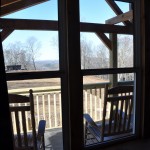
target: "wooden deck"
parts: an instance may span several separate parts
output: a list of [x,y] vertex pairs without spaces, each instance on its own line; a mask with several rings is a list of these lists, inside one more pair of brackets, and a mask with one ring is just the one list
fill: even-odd
[[49,150],[63,150],[63,146],[62,133],[62,128],[55,128],[57,129],[52,129],[46,130],[45,135],[45,144],[46,148],[44,149]]
[[[62,129],[60,128],[55,128],[57,129],[52,129],[46,130],[45,135],[45,140],[46,150],[63,150],[62,133]],[[130,150],[134,149],[137,150],[149,150],[150,144],[150,139],[146,139],[144,140],[136,140],[127,142],[122,144],[114,145],[113,145],[108,148],[104,148],[104,150]]]

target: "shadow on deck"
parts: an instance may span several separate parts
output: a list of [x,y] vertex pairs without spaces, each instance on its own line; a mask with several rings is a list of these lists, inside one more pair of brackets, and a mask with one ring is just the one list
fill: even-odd
[[55,129],[50,129],[45,131],[45,147],[46,145],[45,149],[48,150],[63,150],[63,146],[62,133],[62,128],[57,128]]
[[[46,150],[63,150],[62,132],[62,128],[55,128],[57,129],[52,129],[46,130],[45,135],[45,140]],[[120,144],[114,145],[108,148],[105,148],[105,150],[134,150],[132,149],[141,150],[149,150],[150,144],[150,139],[145,139],[147,140],[137,140],[129,141],[123,144],[124,143]]]

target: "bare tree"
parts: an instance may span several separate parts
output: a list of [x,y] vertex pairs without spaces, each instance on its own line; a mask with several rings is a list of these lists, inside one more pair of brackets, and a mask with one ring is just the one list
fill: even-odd
[[30,55],[25,51],[24,46],[21,42],[14,42],[16,43],[12,43],[8,44],[5,48],[4,46],[4,52],[5,64],[8,65],[19,65],[23,66],[24,69],[28,69],[30,65],[31,61],[31,60],[28,56]]
[[[120,68],[127,67],[133,67],[133,37],[129,36],[119,36],[118,39],[118,67],[122,67]],[[131,74],[125,73],[127,74],[119,74],[119,80],[133,80],[134,76],[135,75]]]
[[96,58],[97,62],[97,68],[108,68],[109,66],[109,55],[108,57],[109,53],[109,50],[103,45],[99,45],[97,48],[97,60]]
[[36,70],[36,63],[35,62],[39,54],[39,50],[41,46],[41,43],[34,37],[29,37],[26,42],[25,46],[26,48],[26,52],[27,50],[30,55],[32,62],[34,70]]
[[83,66],[80,66],[84,69],[88,69],[92,68],[92,63],[94,62],[91,61],[93,57],[93,54],[92,47],[91,43],[87,41],[83,36],[81,39],[81,65]]
[[117,39],[119,39],[118,42],[118,67],[133,67],[133,41],[132,37],[128,36],[121,36]]

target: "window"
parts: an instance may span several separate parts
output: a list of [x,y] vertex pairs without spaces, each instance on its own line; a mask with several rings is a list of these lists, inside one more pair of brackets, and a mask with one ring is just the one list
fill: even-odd
[[[84,144],[85,148],[96,145],[102,146],[104,142],[105,143],[119,140],[120,138],[123,139],[130,137],[134,137],[136,132],[135,119],[136,107],[138,106],[137,101],[137,95],[136,91],[138,83],[137,75],[138,71],[136,67],[138,65],[135,63],[136,57],[136,52],[134,44],[135,43],[134,35],[135,37],[134,31],[133,4],[128,2],[108,1],[95,1],[95,2],[88,0],[89,1],[80,0],[80,18],[81,26],[80,30],[81,58],[81,67],[83,78],[83,116],[85,116],[83,122],[84,126],[84,130],[83,134],[85,143]],[[134,89],[134,93],[133,97],[134,101],[132,113],[132,124],[133,130],[128,134],[123,134],[120,136],[113,136],[109,137],[105,132],[113,132],[111,131],[103,131],[103,126],[105,97],[106,85],[110,88],[122,85],[133,85]],[[107,106],[106,111],[105,119],[110,121],[111,114],[107,114],[112,107]],[[121,109],[120,104],[115,106],[118,110],[117,111]],[[102,132],[104,132],[104,137],[101,137]],[[96,123],[96,129],[92,124]],[[112,124],[116,121],[112,119]],[[94,8],[92,11],[92,6]],[[108,128],[106,126],[105,130]],[[103,140],[100,138],[104,138]]]
[[[87,149],[95,146],[100,148],[105,143],[118,142],[130,138],[134,138],[138,133],[138,125],[137,117],[140,113],[137,111],[140,107],[139,99],[140,91],[140,60],[137,31],[139,27],[135,26],[136,20],[134,13],[133,4],[131,0],[125,2],[106,0],[95,0],[94,2],[90,0],[68,1],[64,0],[58,1],[54,0],[43,3],[11,14],[10,8],[6,14],[3,8],[2,12],[0,28],[2,37],[5,62],[5,68],[7,79],[7,84],[9,92],[26,92],[29,88],[33,88],[35,92],[36,108],[37,120],[41,118],[47,119],[47,128],[55,127],[53,128],[61,127],[57,135],[55,129],[51,130],[51,137],[55,137],[59,136],[61,143],[51,146],[61,146],[61,148],[66,150]],[[124,135],[118,138],[113,136],[109,139],[92,143],[85,143],[84,129],[85,125],[84,114],[89,114],[95,123],[101,123],[103,118],[105,85],[110,87],[114,87],[118,85],[133,85],[134,89],[134,100],[132,114],[132,125],[133,129],[130,135]],[[45,146],[50,147],[52,143],[47,142]],[[23,87],[23,91],[19,89]],[[109,105],[107,110],[110,110]],[[15,3],[10,5],[14,6]]]

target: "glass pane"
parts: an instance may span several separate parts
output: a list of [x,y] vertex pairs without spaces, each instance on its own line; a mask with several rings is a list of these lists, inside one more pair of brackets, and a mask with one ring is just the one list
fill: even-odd
[[[105,24],[107,20],[116,16],[115,12],[113,10],[105,0],[94,0],[94,2],[91,0],[80,0],[80,20],[81,22],[96,23],[101,23]],[[127,3],[115,2],[120,8],[122,12],[126,12],[129,11],[129,3]]]
[[[91,69],[104,68],[108,68],[109,66],[109,50],[104,44],[98,37],[95,33],[85,33],[81,32],[81,38],[80,42],[81,48],[81,68],[84,69]],[[107,33],[106,36],[108,36]]]
[[[133,79],[132,81],[128,81],[120,80],[120,76],[126,76],[127,74],[109,74],[105,75],[89,76],[84,76],[83,79],[83,99],[84,113],[83,111],[84,117],[84,134],[85,146],[89,146],[95,144],[99,144],[104,142],[129,136],[131,136],[135,133],[134,130],[134,115],[135,115],[134,111],[135,97],[134,88],[135,82],[134,77],[134,73],[132,73],[127,75],[133,75]],[[119,91],[118,94],[114,93],[111,91],[111,95],[106,95],[106,93],[109,93],[110,91],[106,92],[106,87],[108,87],[108,90],[112,88],[119,87]],[[116,77],[118,77],[117,82],[115,81]],[[123,94],[121,94],[121,89],[123,92]],[[121,88],[124,86],[124,89]],[[105,99],[108,96],[109,98]],[[106,104],[106,100],[108,101]],[[114,81],[112,79],[113,77]],[[116,88],[115,91],[117,91]],[[127,91],[128,88],[128,93]]]
[[133,67],[133,36],[131,35],[118,35],[118,68],[131,67]]
[[[22,70],[27,71],[31,70],[29,71],[48,70],[59,70],[59,56],[58,37],[58,31],[25,31],[17,30],[12,33],[3,43],[4,57],[5,61],[6,71],[13,71],[17,70],[22,71]],[[18,69],[14,69],[17,68],[18,66]]]
[[[27,95],[29,95],[29,89],[33,89],[34,101],[34,111],[36,123],[36,127],[38,130],[38,124],[40,120],[46,120],[45,139],[45,143],[46,149],[51,149],[49,148],[55,149],[53,150],[58,149],[62,150],[63,148],[62,135],[62,118],[61,93],[60,78],[50,78],[46,79],[36,79],[32,80],[14,81],[9,81],[7,82],[8,88],[8,92],[12,94]],[[26,122],[28,126],[28,132],[32,131],[31,130],[30,121],[31,123],[31,119],[30,116]],[[12,115],[12,119],[14,119],[13,117]]]
[[[54,1],[49,1],[45,2],[45,1],[38,3],[40,2],[34,1],[30,1],[27,3],[21,4],[24,3],[19,1],[13,4],[11,4],[11,6],[13,9],[10,9],[10,6],[3,7],[1,10],[1,16],[4,18],[22,19],[28,19],[45,20],[58,20],[58,13],[57,0],[52,0]],[[19,7],[16,5],[20,5]],[[17,9],[14,9],[15,7]],[[8,9],[9,7],[9,11]],[[22,6],[23,5],[25,6]],[[13,10],[15,11],[12,11]]]
[[114,47],[111,47],[111,49],[104,43],[106,42],[102,42],[95,33],[85,33],[81,32],[81,37],[80,41],[81,49],[81,69],[93,69],[112,68],[122,68],[133,67],[133,35],[127,35],[117,34],[119,35],[113,34],[103,34],[104,36],[108,38],[109,42],[110,40],[112,45],[113,42]]

